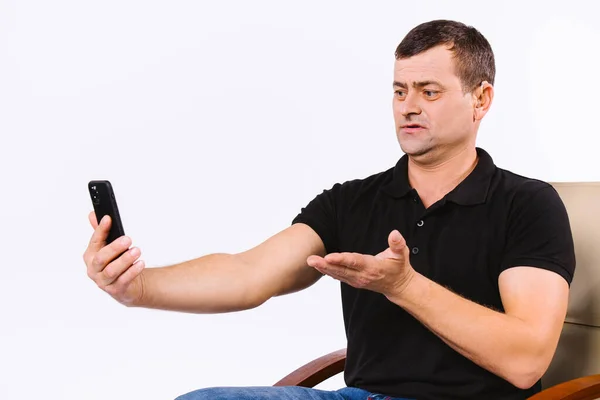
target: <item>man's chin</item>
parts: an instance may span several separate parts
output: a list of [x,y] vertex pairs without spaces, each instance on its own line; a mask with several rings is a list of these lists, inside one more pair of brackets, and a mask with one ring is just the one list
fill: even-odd
[[406,154],[411,157],[421,157],[427,155],[432,149],[431,147],[417,146],[404,145],[400,143],[401,150]]

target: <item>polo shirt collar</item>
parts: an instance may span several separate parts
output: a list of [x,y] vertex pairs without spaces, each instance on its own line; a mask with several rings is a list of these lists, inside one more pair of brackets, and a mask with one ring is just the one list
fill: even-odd
[[[473,171],[455,188],[445,196],[446,200],[462,205],[472,205],[484,203],[486,200],[491,180],[496,168],[492,158],[485,150],[477,147],[476,150],[479,157],[479,161]],[[392,181],[382,187],[381,190],[393,197],[398,198],[404,197],[413,190],[408,181],[408,156],[405,154],[397,163],[393,170],[392,177]]]

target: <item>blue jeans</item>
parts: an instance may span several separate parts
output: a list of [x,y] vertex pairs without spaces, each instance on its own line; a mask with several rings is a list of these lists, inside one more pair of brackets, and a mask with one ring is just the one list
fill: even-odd
[[394,398],[381,394],[371,393],[361,389],[349,387],[333,391],[329,391],[295,386],[285,386],[281,387],[267,386],[259,386],[257,387],[218,387],[202,389],[191,392],[178,397],[176,400],[407,400],[409,399]]

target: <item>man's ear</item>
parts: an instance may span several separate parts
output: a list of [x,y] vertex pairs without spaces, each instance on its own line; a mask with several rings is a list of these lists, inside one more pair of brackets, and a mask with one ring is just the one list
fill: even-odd
[[494,94],[494,89],[492,85],[487,81],[483,81],[473,92],[474,98],[473,121],[480,120],[485,116],[491,106],[493,100]]

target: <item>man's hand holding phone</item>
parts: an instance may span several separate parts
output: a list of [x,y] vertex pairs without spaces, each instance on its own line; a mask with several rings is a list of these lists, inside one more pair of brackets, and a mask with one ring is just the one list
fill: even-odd
[[109,215],[105,215],[98,225],[95,212],[89,213],[89,219],[94,231],[83,257],[87,268],[87,274],[99,287],[119,302],[127,306],[134,306],[141,300],[144,290],[142,272],[145,266],[144,261],[139,259],[141,252],[139,248],[135,247],[130,248],[132,241],[128,236],[122,236],[108,245],[106,242],[112,222]]

